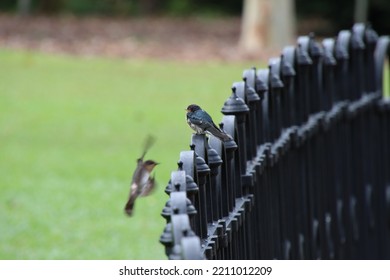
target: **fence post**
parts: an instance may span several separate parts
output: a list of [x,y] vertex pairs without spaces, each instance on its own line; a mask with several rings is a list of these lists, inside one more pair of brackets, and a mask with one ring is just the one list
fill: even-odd
[[236,197],[241,197],[243,192],[243,185],[244,185],[251,181],[252,174],[246,174],[247,162],[246,150],[247,148],[245,139],[246,135],[246,129],[245,125],[247,116],[249,109],[242,98],[239,98],[236,93],[236,89],[234,86],[232,89],[232,94],[225,102],[223,107],[221,111],[224,115],[234,115],[237,121],[237,142],[238,146],[236,159],[238,164],[236,166],[237,170],[239,170],[239,175],[237,176],[236,193]]
[[192,139],[191,149],[195,151],[195,174],[196,172],[195,180],[198,185],[199,190],[198,195],[199,202],[198,203],[199,207],[198,211],[200,218],[200,236],[202,239],[207,237],[207,216],[208,218],[207,209],[207,189],[209,189],[209,177],[210,169],[205,160],[206,155],[205,146],[206,136],[198,134],[193,134]]
[[[385,218],[379,221],[378,229],[381,234],[379,239],[381,244],[380,257],[384,259],[390,259],[390,242],[388,238],[390,235],[390,227],[389,225],[390,217],[390,149],[388,144],[390,141],[390,100],[387,98],[378,102],[378,116],[380,124],[381,138],[380,136],[381,142],[377,144],[379,159],[379,166],[377,174],[380,176],[381,180],[379,195],[378,211],[382,214],[385,213]],[[390,36],[382,36],[378,38],[374,53],[375,73],[375,89],[382,97],[384,94],[384,72],[386,57],[388,62],[388,72],[390,76],[390,67],[389,63],[390,59]],[[388,85],[388,90],[390,90],[390,85]]]

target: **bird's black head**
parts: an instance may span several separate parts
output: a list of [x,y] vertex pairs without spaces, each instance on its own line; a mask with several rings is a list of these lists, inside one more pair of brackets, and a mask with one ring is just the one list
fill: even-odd
[[194,104],[192,104],[188,106],[186,110],[188,111],[186,112],[194,112],[201,109],[198,105]]
[[150,172],[154,169],[155,166],[159,164],[159,163],[152,160],[147,160],[143,163],[143,167]]
[[146,165],[158,165],[159,163],[152,160],[147,160],[143,163]]

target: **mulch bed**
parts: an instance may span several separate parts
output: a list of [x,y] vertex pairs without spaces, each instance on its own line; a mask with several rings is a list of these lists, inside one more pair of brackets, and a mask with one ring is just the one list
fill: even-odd
[[[34,50],[51,53],[62,53],[86,56],[102,56],[126,58],[152,58],[187,61],[208,60],[236,61],[254,59],[241,53],[238,47],[238,43],[241,27],[239,18],[169,18],[165,17],[143,18],[116,18],[59,16],[55,17],[41,16],[22,17],[8,14],[0,14],[0,47]],[[260,50],[255,59],[267,59],[271,55]]]

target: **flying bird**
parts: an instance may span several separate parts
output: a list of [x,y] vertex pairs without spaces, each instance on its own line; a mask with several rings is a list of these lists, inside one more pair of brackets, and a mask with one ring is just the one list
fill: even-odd
[[145,143],[144,151],[140,158],[137,159],[137,166],[133,174],[132,180],[130,186],[130,192],[129,197],[124,209],[126,214],[129,216],[132,216],[135,200],[139,197],[145,196],[149,195],[156,185],[154,176],[151,174],[154,168],[158,163],[153,160],[143,160],[149,148],[154,144],[154,138],[148,137]]
[[201,109],[201,107],[195,104],[192,104],[187,107],[186,112],[187,110],[186,118],[188,125],[198,134],[203,134],[207,133],[213,135],[222,141],[227,141],[232,139],[232,137],[224,132],[218,127],[216,126],[211,117],[207,112]]

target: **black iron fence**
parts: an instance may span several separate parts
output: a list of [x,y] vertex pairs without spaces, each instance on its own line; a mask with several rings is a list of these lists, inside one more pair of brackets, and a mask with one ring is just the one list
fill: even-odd
[[169,259],[390,259],[390,101],[383,97],[383,72],[389,56],[390,38],[386,36],[380,37],[371,28],[361,24],[355,24],[351,31],[341,31],[335,39],[326,39],[319,43],[311,35],[298,38],[297,45],[284,48],[280,57],[271,59],[267,69],[248,69],[243,72],[243,81],[234,83],[232,93],[222,108],[223,117],[221,127],[235,139],[224,143],[213,137],[193,134],[191,150],[181,152],[177,171],[172,172],[166,192],[170,197],[161,213],[167,223],[160,240]]

